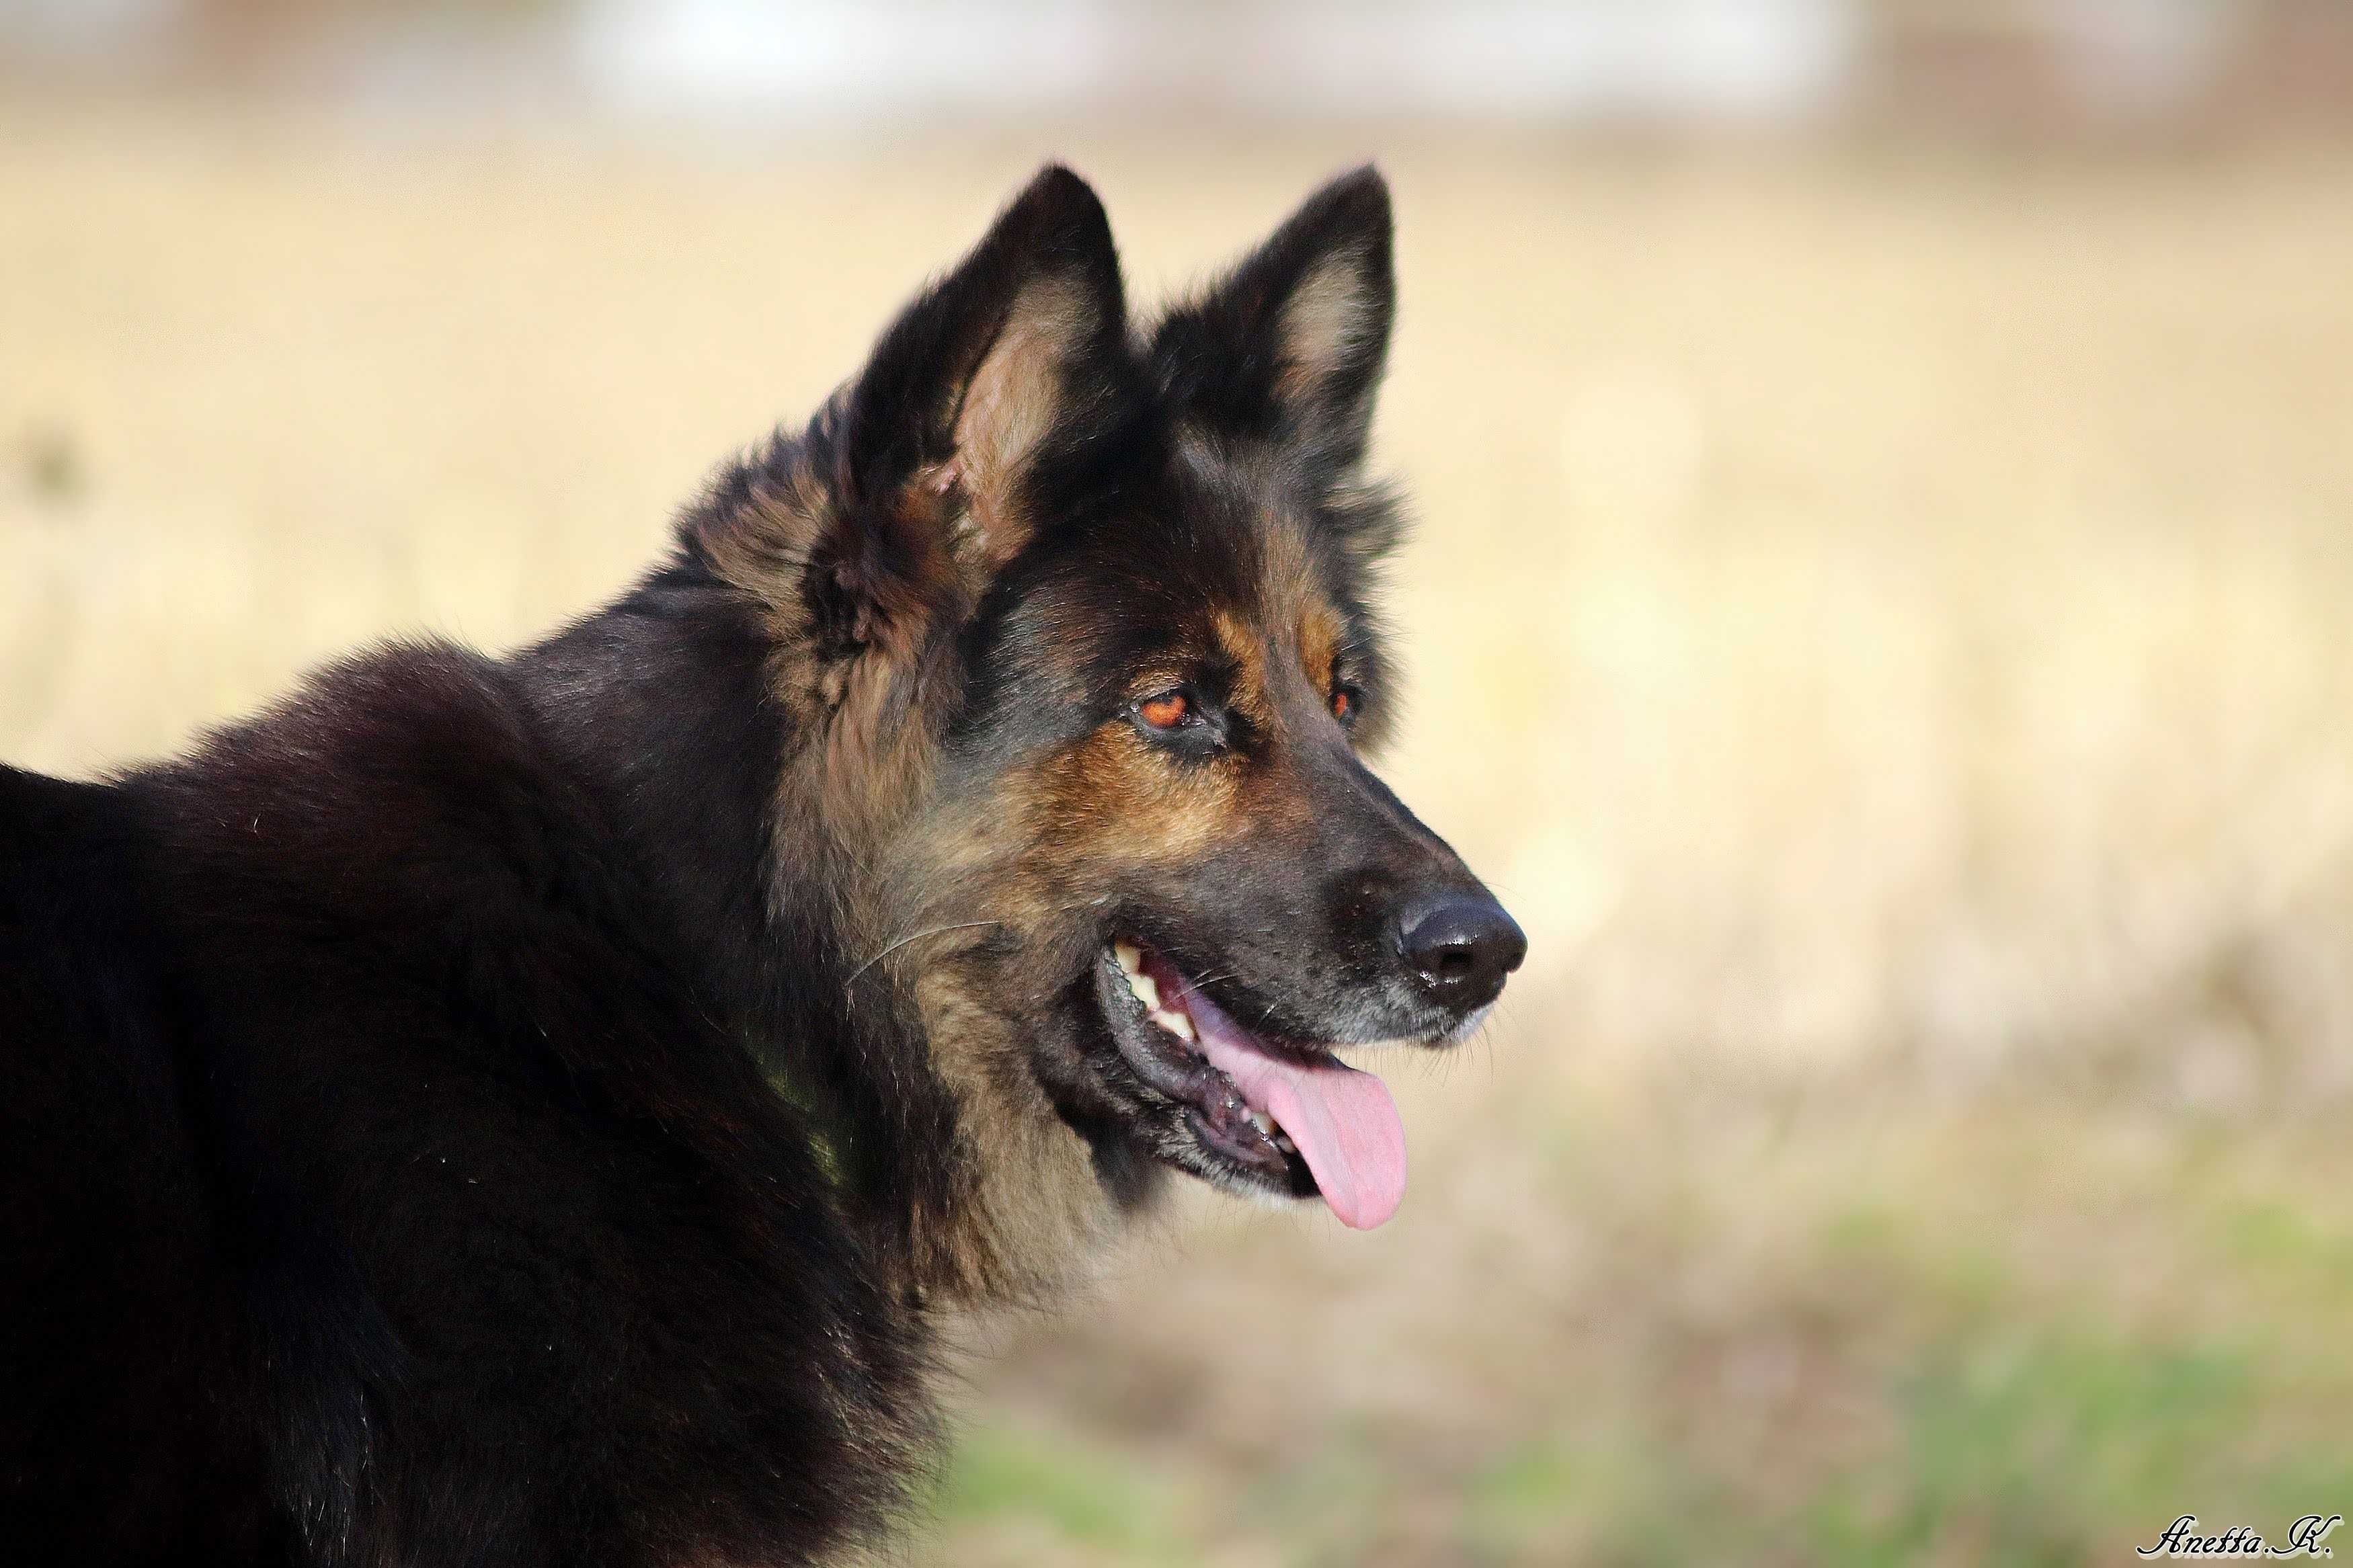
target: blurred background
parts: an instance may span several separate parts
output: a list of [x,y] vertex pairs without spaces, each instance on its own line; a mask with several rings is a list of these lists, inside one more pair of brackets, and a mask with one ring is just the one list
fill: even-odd
[[1105,195],[1143,301],[1206,276],[1342,165],[1378,157],[1398,203],[1402,313],[1377,443],[1420,518],[1394,577],[1413,707],[1388,773],[1505,895],[1535,946],[1488,1037],[1443,1063],[1395,1068],[1417,1169],[1399,1218],[1370,1236],[1190,1195],[1077,1312],[1000,1328],[965,1379],[965,1436],[915,1563],[2056,1563],[2124,1562],[2182,1512],[2281,1536],[2297,1515],[2353,1510],[2353,5],[2331,0],[1617,0],[1293,5],[0,0],[0,756],[79,775],[174,746],[353,641],[422,627],[508,647],[609,595],[662,548],[668,515],[718,458],[822,397],[912,288],[956,256],[1038,161],[1071,159]]

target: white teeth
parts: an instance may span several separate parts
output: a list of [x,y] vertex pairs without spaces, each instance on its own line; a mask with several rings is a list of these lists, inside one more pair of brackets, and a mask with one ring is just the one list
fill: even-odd
[[1141,951],[1133,943],[1117,940],[1113,944],[1114,956],[1133,994],[1143,1003],[1148,1012],[1159,1010],[1161,1002],[1156,981],[1141,972]]
[[1269,1114],[1252,1108],[1248,1113],[1259,1131],[1279,1149],[1288,1153],[1296,1153],[1296,1146],[1292,1139]]
[[1198,1041],[1192,1019],[1176,1006],[1164,1006],[1160,987],[1153,976],[1141,971],[1141,950],[1134,943],[1116,940],[1113,945],[1114,956],[1130,989],[1155,1025],[1189,1043]]
[[[1140,1001],[1151,1024],[1198,1047],[1198,1033],[1191,1017],[1177,1005],[1163,1007],[1159,984],[1142,969],[1142,952],[1136,944],[1123,940],[1113,942],[1113,955],[1133,994]],[[1296,1154],[1296,1144],[1269,1114],[1251,1108],[1247,1112],[1260,1133],[1285,1154]]]

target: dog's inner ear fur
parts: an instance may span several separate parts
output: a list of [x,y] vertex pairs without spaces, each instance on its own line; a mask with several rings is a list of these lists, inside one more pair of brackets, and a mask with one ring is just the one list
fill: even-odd
[[1153,335],[1154,371],[1163,388],[1201,423],[1226,435],[1269,441],[1303,455],[1330,480],[1361,460],[1390,334],[1395,294],[1391,213],[1387,186],[1376,171],[1366,167],[1336,180],[1315,194],[1261,246],[1196,301],[1172,311]]
[[1302,409],[1314,409],[1326,417],[1347,417],[1355,412],[1339,394],[1339,384],[1366,353],[1379,353],[1386,338],[1386,319],[1362,256],[1349,251],[1317,261],[1283,303],[1277,317],[1274,395],[1278,403]]
[[1111,417],[1126,363],[1124,309],[1116,253],[1100,201],[1077,175],[1057,166],[1042,172],[1007,208],[967,258],[906,309],[884,334],[846,397],[830,454],[832,520],[813,557],[831,569],[811,578],[818,623],[852,628],[849,644],[917,641],[976,602],[990,578],[1032,538],[1066,471],[1060,457],[1104,447],[1083,424]]
[[966,384],[953,426],[953,455],[925,477],[932,488],[962,500],[965,510],[952,544],[960,554],[973,554],[983,570],[993,573],[1026,543],[1035,523],[1024,515],[1023,479],[1057,424],[1069,382],[1098,326],[1079,286],[1065,278],[1045,278],[1028,284],[1013,303],[1003,327]]

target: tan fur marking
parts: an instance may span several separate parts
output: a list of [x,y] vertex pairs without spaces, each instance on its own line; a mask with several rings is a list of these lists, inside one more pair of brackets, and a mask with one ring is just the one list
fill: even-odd
[[1271,625],[1280,625],[1302,606],[1321,595],[1312,552],[1301,524],[1287,515],[1269,515],[1260,534],[1263,563],[1261,587],[1264,610]]
[[1053,1110],[1027,1059],[1029,1043],[1008,1031],[1004,1020],[973,1003],[952,968],[927,967],[914,986],[917,1005],[933,1044],[933,1065],[959,1103],[960,1131],[975,1155],[972,1199],[965,1212],[914,1236],[916,1278],[968,1302],[1033,1300],[1065,1283],[1100,1254],[1115,1226],[1114,1217],[1096,1179],[1085,1143]]
[[1213,614],[1211,625],[1219,650],[1237,667],[1237,679],[1229,699],[1237,709],[1257,724],[1271,724],[1274,712],[1270,690],[1266,637],[1260,627],[1240,616],[1221,609]]
[[1345,630],[1342,617],[1323,587],[1306,542],[1298,528],[1281,519],[1270,517],[1261,536],[1264,562],[1260,590],[1265,614],[1277,647],[1284,640],[1279,628],[1295,628],[1291,641],[1311,689],[1327,699],[1331,689],[1335,661]]
[[1301,618],[1298,647],[1302,668],[1313,688],[1328,699],[1332,691],[1338,649],[1345,633],[1345,625],[1336,610],[1320,596],[1306,605]]
[[829,489],[803,456],[778,483],[763,485],[747,507],[707,519],[699,531],[699,542],[718,574],[732,586],[759,601],[767,609],[770,627],[783,646],[797,647],[804,632],[798,595],[792,591],[800,580],[807,552],[835,502]]
[[1134,732],[1114,726],[1097,731],[1060,766],[1031,805],[1043,839],[1061,846],[1059,855],[1081,865],[1146,865],[1195,858],[1229,838],[1242,805],[1240,781],[1235,769],[1220,764],[1177,768]]

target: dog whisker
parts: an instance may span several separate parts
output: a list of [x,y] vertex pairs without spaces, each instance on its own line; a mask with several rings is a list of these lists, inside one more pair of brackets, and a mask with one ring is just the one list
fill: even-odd
[[944,924],[913,932],[893,941],[857,967],[844,982],[845,994],[851,992],[860,979],[884,958],[912,942],[955,931],[1008,924],[1003,920],[985,919]]

